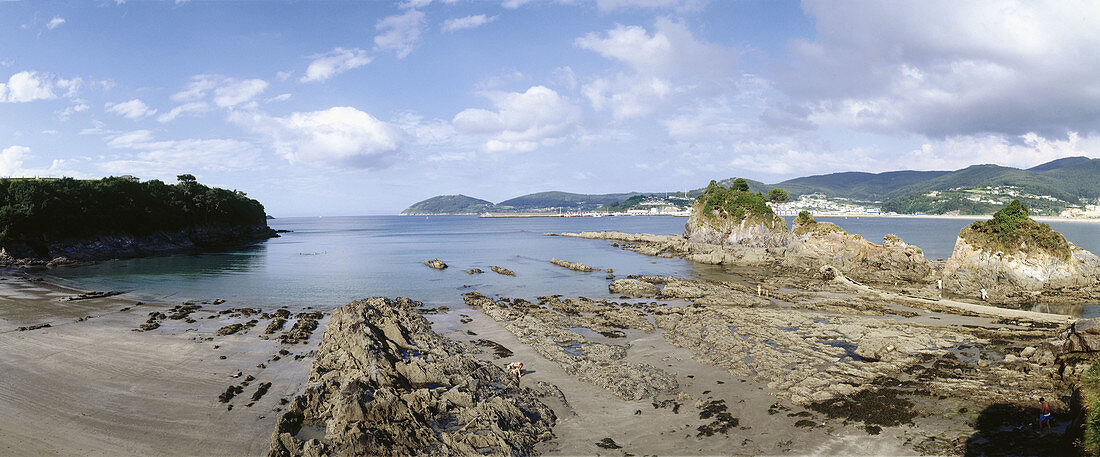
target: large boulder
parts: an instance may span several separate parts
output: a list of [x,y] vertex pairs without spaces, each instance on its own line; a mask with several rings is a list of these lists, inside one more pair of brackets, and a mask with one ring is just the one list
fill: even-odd
[[[928,281],[934,270],[919,248],[909,245],[894,235],[886,235],[882,245],[872,243],[861,236],[849,233],[832,223],[817,221],[805,211],[794,220],[792,232],[795,238],[783,262],[790,267],[822,271],[824,280],[841,275],[863,282],[889,283],[900,282],[910,283]],[[829,274],[822,270],[827,265],[834,270]]]

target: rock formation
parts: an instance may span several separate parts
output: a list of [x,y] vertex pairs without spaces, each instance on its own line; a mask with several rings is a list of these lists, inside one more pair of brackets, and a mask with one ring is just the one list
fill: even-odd
[[449,266],[444,262],[436,258],[433,259],[422,261],[422,263],[434,269],[442,270],[447,268]]
[[613,294],[627,295],[642,298],[653,298],[660,292],[660,288],[656,285],[636,279],[621,279],[616,280],[609,284],[609,291]]
[[858,281],[886,283],[903,281],[907,283],[929,281],[933,273],[933,267],[924,257],[920,249],[909,245],[895,235],[886,235],[882,245],[875,245],[859,235],[849,234],[834,224],[826,222],[818,222],[808,213],[804,212],[794,221],[792,231],[796,238],[782,262],[790,267],[819,271],[827,265],[843,275]]
[[726,189],[712,182],[693,204],[691,214],[685,228],[684,237],[692,242],[731,246],[764,247],[783,247],[790,243],[790,236],[784,219],[774,214],[762,196],[741,190]]
[[305,391],[293,400],[279,419],[270,444],[269,456],[371,455],[375,456],[532,455],[535,443],[552,438],[553,411],[537,398],[555,392],[539,392],[519,385],[499,367],[471,355],[477,349],[443,338],[431,331],[429,322],[413,309],[420,304],[407,299],[372,298],[351,303],[333,311],[315,359]]
[[1044,293],[1075,293],[1096,294],[1100,288],[1100,260],[1097,256],[1066,241],[1064,237],[1046,224],[1039,223],[1029,218],[1025,207],[1016,201],[994,214],[993,220],[974,222],[961,230],[952,254],[946,263],[943,273],[944,291],[957,295],[980,298],[982,288],[987,292],[987,300],[996,303],[1021,303],[1037,301]]
[[585,272],[589,272],[599,270],[599,269],[581,263],[573,262],[554,258],[550,260],[552,264],[566,268],[576,271]]

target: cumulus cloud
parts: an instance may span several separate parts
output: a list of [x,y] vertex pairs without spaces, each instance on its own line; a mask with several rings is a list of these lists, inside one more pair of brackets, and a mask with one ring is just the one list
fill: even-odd
[[917,148],[899,155],[893,165],[898,168],[915,169],[950,170],[962,168],[975,164],[988,163],[1021,168],[1029,168],[1055,159],[1072,156],[1100,156],[1100,139],[1095,136],[1082,137],[1076,132],[1071,132],[1064,138],[1046,138],[1032,131],[1023,135],[1007,137],[995,134],[956,136],[924,142]]
[[107,111],[130,119],[135,120],[150,116],[156,113],[157,109],[152,109],[139,99],[133,99],[128,101],[115,104],[110,103],[106,103],[105,107]]
[[486,151],[515,151],[522,152],[535,150],[540,146],[560,143],[576,132],[581,120],[581,110],[567,98],[544,86],[534,86],[523,92],[492,92],[484,94],[493,102],[495,110],[477,109],[467,109],[455,115],[452,122],[457,130],[462,133],[487,137],[483,147]]
[[596,78],[583,86],[582,92],[597,111],[610,110],[615,119],[626,119],[646,116],[660,109],[676,95],[708,96],[732,89],[737,77],[737,55],[727,48],[697,39],[684,23],[663,18],[658,20],[651,34],[644,27],[619,25],[603,33],[590,33],[575,40],[574,44],[579,48],[592,51],[626,67],[610,75]]
[[418,10],[412,9],[402,14],[387,17],[378,21],[375,28],[379,32],[374,38],[374,42],[377,49],[385,51],[393,51],[399,59],[405,57],[410,53],[419,39],[425,22],[424,13]]
[[57,98],[59,93],[65,96],[74,96],[82,83],[80,77],[67,80],[58,78],[52,75],[39,73],[31,71],[22,71],[12,75],[6,83],[0,82],[0,102],[17,103],[22,103],[40,100],[45,100]]
[[47,24],[46,26],[48,30],[53,30],[65,23],[66,21],[65,19],[58,16],[54,16]]
[[1087,1],[944,1],[885,3],[869,1],[834,1],[809,0],[802,5],[818,26],[814,40],[797,40],[791,48],[793,64],[777,74],[777,81],[813,123],[879,132],[909,132],[940,138],[956,135],[980,135],[988,133],[1018,135],[1032,131],[1063,135],[1068,131],[1096,131],[1100,120],[1100,90],[1094,75],[1100,74],[1100,59],[1089,58],[1100,46],[1100,4]]
[[225,171],[236,171],[255,168],[261,165],[259,158],[259,149],[250,143],[232,139],[207,139],[157,140],[149,130],[138,130],[110,136],[106,146],[119,152],[98,163],[102,172],[110,174],[135,174],[170,177],[182,170]]
[[276,117],[257,112],[249,113],[232,113],[231,120],[269,138],[275,151],[293,164],[304,164],[313,166],[346,167],[369,169],[380,169],[389,166],[401,152],[406,136],[401,130],[366,113],[351,107],[334,107],[326,110],[307,112],[296,112],[284,117]]
[[299,81],[304,82],[322,81],[345,71],[363,66],[371,62],[372,58],[366,55],[366,51],[357,48],[353,49],[347,49],[338,47],[327,53],[314,55],[312,61],[307,68],[306,73]]
[[495,21],[500,16],[493,16],[489,17],[484,14],[477,14],[458,18],[446,19],[441,27],[441,31],[448,33],[463,30],[476,28]]
[[199,114],[209,111],[211,108],[209,104],[201,101],[190,102],[179,105],[173,108],[168,112],[158,116],[157,120],[162,123],[170,122],[181,116],[187,114]]
[[74,173],[63,170],[64,161],[59,159],[54,159],[48,168],[25,168],[23,165],[25,161],[31,157],[31,148],[18,145],[13,145],[0,151],[0,176],[7,177],[22,177],[45,176],[55,177],[66,176],[78,176],[79,174]]

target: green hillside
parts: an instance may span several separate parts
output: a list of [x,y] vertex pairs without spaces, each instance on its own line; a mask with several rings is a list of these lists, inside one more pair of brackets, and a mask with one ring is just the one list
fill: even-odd
[[488,211],[495,205],[491,202],[459,194],[460,195],[443,195],[430,198],[416,203],[404,210],[401,214],[477,214]]

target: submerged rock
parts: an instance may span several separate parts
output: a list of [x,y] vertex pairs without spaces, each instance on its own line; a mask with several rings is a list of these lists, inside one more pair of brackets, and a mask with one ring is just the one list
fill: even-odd
[[429,322],[413,310],[420,304],[407,299],[375,298],[350,303],[333,311],[310,373],[309,386],[286,407],[271,438],[269,456],[369,455],[373,456],[532,455],[534,443],[551,438],[554,412],[537,398],[541,395],[552,395],[551,388],[541,387],[542,392],[521,386],[501,368],[472,356],[468,346],[444,338],[431,331]]

